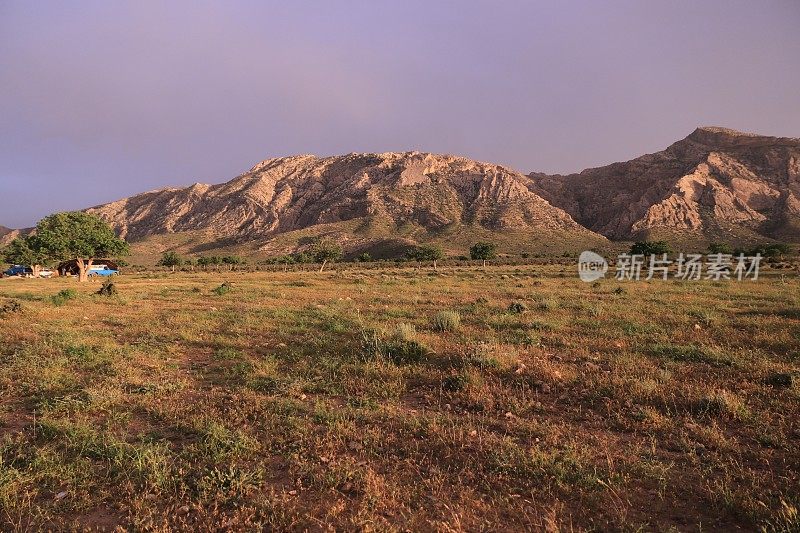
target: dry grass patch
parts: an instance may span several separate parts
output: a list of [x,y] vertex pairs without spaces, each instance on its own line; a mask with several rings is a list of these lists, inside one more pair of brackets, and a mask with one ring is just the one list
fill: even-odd
[[347,271],[236,274],[230,286],[215,272],[180,273],[168,276],[124,275],[114,280],[119,295],[109,298],[64,279],[0,281],[0,530],[123,529],[149,531],[198,530],[403,530],[745,530],[790,531],[797,528],[800,440],[796,422],[800,417],[800,329],[785,296],[800,292],[800,280],[765,277],[757,283],[581,283],[563,266],[445,267],[430,272],[398,267],[362,271],[348,265]]

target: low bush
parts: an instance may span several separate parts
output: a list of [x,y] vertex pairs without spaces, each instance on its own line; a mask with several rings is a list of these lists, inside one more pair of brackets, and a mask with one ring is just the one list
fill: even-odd
[[442,382],[442,389],[449,392],[459,392],[464,390],[471,384],[471,376],[465,372],[455,374],[452,374],[445,377]]
[[460,314],[455,311],[440,311],[432,318],[432,326],[435,331],[448,332],[456,331],[460,328],[461,318]]
[[425,346],[416,339],[416,333],[412,325],[401,324],[391,335],[387,336],[375,330],[365,330],[362,334],[362,357],[367,360],[384,359],[399,365],[417,363],[421,361],[428,355],[429,351]]
[[552,311],[558,309],[560,305],[558,301],[554,298],[548,297],[547,298],[543,298],[539,300],[537,304],[537,308],[541,311]]
[[0,307],[0,317],[10,314],[23,312],[23,307],[17,300],[12,300],[7,303],[1,306]]
[[712,391],[704,395],[695,402],[694,406],[694,410],[696,414],[712,416],[729,416],[736,419],[742,419],[747,417],[749,413],[745,405],[739,397],[729,391],[720,389]]
[[232,290],[232,285],[228,282],[224,282],[219,286],[211,291],[215,294],[219,296],[222,296],[226,294]]
[[527,306],[523,302],[515,301],[510,304],[508,310],[510,313],[517,314],[521,314],[527,312]]
[[52,296],[51,299],[52,304],[56,306],[62,306],[67,302],[77,297],[77,292],[73,289],[65,289]]
[[113,296],[117,295],[117,289],[115,284],[112,280],[108,279],[108,280],[104,281],[101,287],[96,294],[106,296]]

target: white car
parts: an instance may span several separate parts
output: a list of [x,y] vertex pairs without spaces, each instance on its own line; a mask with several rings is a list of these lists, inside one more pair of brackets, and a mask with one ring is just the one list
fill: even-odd
[[39,271],[39,276],[42,278],[49,278],[53,276],[54,274],[53,270],[47,269],[43,269]]

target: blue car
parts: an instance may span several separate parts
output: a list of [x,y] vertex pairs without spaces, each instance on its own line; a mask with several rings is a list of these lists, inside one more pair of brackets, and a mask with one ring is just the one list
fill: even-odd
[[87,274],[90,277],[100,276],[101,277],[108,277],[119,274],[118,270],[110,268],[106,265],[100,265],[95,265],[91,266]]
[[32,275],[33,272],[31,268],[23,265],[13,265],[7,270],[3,272],[3,276],[9,276],[7,277],[18,276],[27,276]]

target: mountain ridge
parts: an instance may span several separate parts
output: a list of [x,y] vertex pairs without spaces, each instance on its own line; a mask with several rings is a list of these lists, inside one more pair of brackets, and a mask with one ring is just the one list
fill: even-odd
[[262,249],[269,249],[268,242],[277,236],[310,228],[357,222],[361,224],[360,241],[378,240],[402,231],[421,240],[433,240],[442,235],[454,236],[472,231],[528,233],[532,240],[542,241],[567,235],[591,242],[603,242],[604,238],[580,226],[563,210],[553,206],[530,190],[529,177],[500,165],[474,161],[463,157],[414,151],[355,154],[320,157],[306,154],[264,160],[230,181],[215,185],[195,184],[185,188],[167,188],[145,193],[88,209],[110,223],[122,236],[134,241],[156,234],[206,231],[235,243],[250,242]]
[[[505,240],[511,246],[547,245],[566,247],[572,244],[602,246],[611,241],[659,238],[705,242],[722,239],[737,242],[776,240],[800,242],[800,138],[762,136],[717,126],[704,126],[657,152],[567,175],[536,173],[524,174],[505,166],[457,156],[416,151],[348,154],[337,156],[296,155],[266,159],[225,183],[160,188],[86,209],[110,223],[120,235],[134,242],[170,235],[192,236],[183,245],[186,251],[236,245],[267,253],[278,253],[302,248],[312,237],[324,235],[340,240],[350,249],[372,249],[381,242],[392,242],[395,248],[419,242],[464,243],[479,238]],[[7,241],[20,232],[0,227],[0,241]]]

